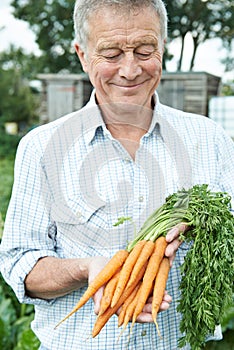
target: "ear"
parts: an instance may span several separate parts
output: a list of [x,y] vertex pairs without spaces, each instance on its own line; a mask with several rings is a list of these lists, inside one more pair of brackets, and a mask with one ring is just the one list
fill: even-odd
[[82,67],[84,71],[84,72],[88,73],[88,63],[86,58],[86,54],[84,52],[76,42],[75,44],[75,49],[81,63]]
[[164,54],[165,47],[167,40],[165,38],[163,41],[163,52]]

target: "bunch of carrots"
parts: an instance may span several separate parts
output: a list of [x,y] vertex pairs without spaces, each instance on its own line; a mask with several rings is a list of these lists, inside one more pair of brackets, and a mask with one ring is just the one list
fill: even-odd
[[92,332],[92,337],[96,337],[112,315],[121,307],[118,319],[118,325],[124,327],[123,331],[131,320],[132,324],[131,329],[142,311],[146,303],[149,296],[153,293],[152,308],[152,317],[158,329],[156,319],[164,294],[168,275],[170,267],[169,259],[164,255],[167,244],[165,237],[161,236],[154,240],[139,240],[130,251],[126,250],[120,250],[116,253],[88,287],[86,291],[75,307],[57,326],[59,325],[82,307],[95,293],[99,288],[105,285],[104,291],[100,306],[100,310]]
[[[148,299],[152,294],[152,316],[160,336],[157,324],[157,315],[164,295],[170,267],[169,261],[165,254],[167,243],[165,237],[169,230],[179,224],[184,223],[190,228],[183,237],[182,233],[179,239],[193,243],[191,248],[187,253],[181,268],[182,276],[180,286],[182,296],[177,309],[182,315],[180,330],[184,335],[178,342],[178,346],[183,347],[188,342],[193,350],[200,349],[204,343],[207,335],[214,333],[215,325],[221,322],[223,312],[232,301],[234,269],[230,268],[230,260],[233,267],[234,218],[230,211],[231,207],[231,198],[226,192],[211,192],[206,184],[200,184],[186,190],[181,190],[167,197],[165,203],[149,216],[134,239],[127,245],[126,249],[117,251],[107,264],[88,287],[86,291],[73,309],[56,327],[80,309],[96,292],[100,287],[105,286],[98,316],[92,332],[93,337],[97,336],[113,314],[119,311],[118,320],[118,325],[123,327],[124,332],[129,321],[132,321],[131,330]],[[119,218],[116,226],[131,218]]]

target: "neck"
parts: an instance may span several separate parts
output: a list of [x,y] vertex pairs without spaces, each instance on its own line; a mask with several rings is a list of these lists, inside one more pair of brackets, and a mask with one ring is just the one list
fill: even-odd
[[153,110],[142,106],[136,105],[128,105],[119,103],[117,104],[113,104],[99,105],[105,122],[107,126],[111,133],[113,132],[113,137],[115,137],[114,134],[120,135],[130,134],[141,135],[147,132],[150,126],[153,114]]
[[135,153],[139,146],[140,139],[148,130],[150,126],[152,118],[153,113],[152,109],[147,108],[137,105],[131,105],[121,104],[120,103],[116,104],[100,105],[100,107],[104,120],[108,129],[114,138],[118,140],[122,144],[132,157],[134,160],[135,156]]

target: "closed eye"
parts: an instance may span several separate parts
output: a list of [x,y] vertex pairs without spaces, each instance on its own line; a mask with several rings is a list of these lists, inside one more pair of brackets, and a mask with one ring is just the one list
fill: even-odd
[[152,54],[152,52],[148,53],[135,52],[137,53],[135,53],[140,59],[144,59],[142,60],[150,58]]
[[148,45],[145,44],[140,46],[135,50],[135,54],[139,56],[137,57],[143,58],[141,59],[146,59],[150,57],[155,51],[156,50],[155,45],[150,45],[152,44]]
[[121,55],[122,51],[118,49],[105,49],[101,51],[101,54],[105,59],[112,60],[116,59]]
[[118,58],[120,55],[121,54],[115,54],[117,55],[108,56],[110,55],[106,56],[102,56],[109,60],[113,60]]
[[145,53],[137,52],[136,54],[140,56],[147,57],[151,55],[153,53],[149,52],[151,53]]

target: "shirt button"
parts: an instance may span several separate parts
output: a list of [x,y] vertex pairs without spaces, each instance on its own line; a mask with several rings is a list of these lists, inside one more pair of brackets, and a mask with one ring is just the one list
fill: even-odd
[[146,330],[143,330],[141,333],[142,338],[144,335],[145,337],[147,333]]
[[127,157],[126,156],[124,160],[126,160],[124,161],[130,163],[131,161],[131,159]]
[[76,215],[78,218],[81,218],[82,215],[81,212],[77,212]]
[[139,196],[138,200],[140,201],[138,202],[143,202],[144,201],[144,197],[143,196]]

